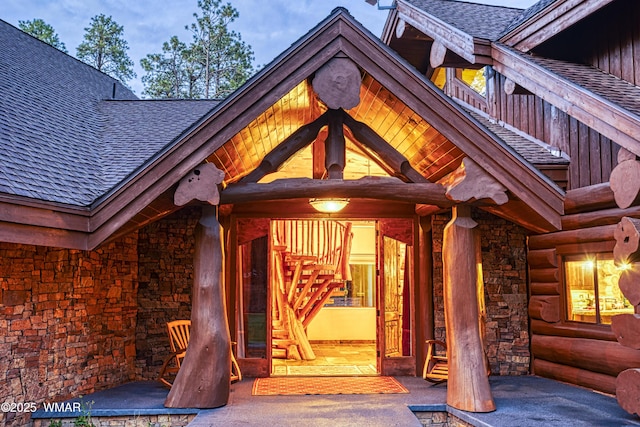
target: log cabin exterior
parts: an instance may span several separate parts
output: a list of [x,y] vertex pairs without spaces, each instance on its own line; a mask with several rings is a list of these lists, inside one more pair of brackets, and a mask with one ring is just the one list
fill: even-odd
[[[443,90],[467,108],[492,121],[545,144],[551,149],[566,154],[567,164],[535,165],[566,190],[561,230],[551,233],[530,235],[527,244],[532,370],[535,374],[578,384],[610,393],[616,390],[616,377],[626,369],[638,366],[638,348],[618,341],[610,325],[615,314],[639,312],[635,303],[627,302],[625,306],[600,302],[582,304],[578,299],[585,295],[579,288],[578,265],[589,260],[600,260],[595,268],[602,270],[613,264],[616,225],[625,217],[637,216],[635,202],[615,203],[616,174],[636,182],[636,176],[622,173],[622,166],[633,166],[639,153],[637,108],[639,104],[637,50],[640,40],[633,24],[640,14],[637,3],[632,1],[540,1],[523,13],[508,8],[433,0],[399,0],[387,23],[382,39],[433,81],[444,78]],[[485,92],[479,94],[466,74],[484,67]],[[598,272],[601,282],[608,278],[604,272]]]
[[[633,1],[541,1],[527,11],[444,0],[398,0],[390,13],[380,42],[342,9],[337,10],[224,101],[141,100],[116,81],[1,22],[0,35],[16,49],[1,49],[8,68],[2,71],[3,106],[3,151],[0,190],[0,237],[2,301],[2,351],[12,356],[3,360],[1,397],[22,395],[37,400],[58,399],[156,375],[162,360],[152,346],[168,346],[162,332],[166,321],[197,316],[191,286],[203,281],[196,259],[222,238],[225,264],[215,270],[226,316],[216,318],[218,349],[239,340],[239,362],[246,376],[270,376],[275,349],[287,340],[271,322],[275,294],[269,284],[248,291],[245,284],[273,282],[275,221],[375,222],[377,267],[376,372],[389,375],[415,375],[423,369],[426,338],[447,339],[452,359],[449,389],[464,389],[466,383],[480,384],[470,393],[450,394],[450,405],[478,413],[495,409],[485,377],[487,359],[494,375],[537,374],[614,394],[617,375],[640,366],[640,350],[619,343],[607,312],[635,313],[632,305],[579,301],[597,298],[597,277],[591,293],[570,283],[586,253],[595,255],[594,274],[612,263],[616,229],[623,217],[638,217],[636,199],[621,207],[609,181],[619,162],[636,162],[639,93],[634,55],[639,36],[631,21],[640,11]],[[318,75],[349,75],[355,66],[357,101],[323,91]],[[321,214],[309,206],[309,198],[349,198],[349,205],[337,214]],[[178,198],[179,182],[204,181],[204,192],[219,188],[219,193]],[[256,300],[264,318],[261,331],[247,330],[244,323]],[[210,399],[193,405],[209,407],[225,404],[227,391],[217,387]],[[307,315],[305,301],[290,284],[291,310]],[[460,351],[459,330],[476,328],[469,352]],[[223,182],[205,180],[201,165],[214,165]],[[402,264],[385,264],[384,252],[394,253]],[[406,283],[406,292],[392,299],[390,289]],[[263,347],[249,345],[249,335],[263,339]],[[592,41],[594,24],[607,30]],[[469,84],[480,75],[484,92]],[[310,278],[300,291],[314,294]],[[403,318],[393,330],[384,320]],[[477,308],[468,319],[459,307]],[[385,295],[396,302],[388,313]],[[28,59],[15,52],[34,52]]]

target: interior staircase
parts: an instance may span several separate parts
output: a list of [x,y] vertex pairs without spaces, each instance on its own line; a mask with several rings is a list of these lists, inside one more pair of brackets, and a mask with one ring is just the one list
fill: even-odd
[[344,294],[346,281],[351,279],[348,265],[348,261],[353,235],[351,231],[351,223],[325,220],[282,220],[274,222],[273,243],[272,247],[274,283],[272,321],[272,357],[301,360],[314,360],[315,356],[307,339],[306,328],[330,298]]

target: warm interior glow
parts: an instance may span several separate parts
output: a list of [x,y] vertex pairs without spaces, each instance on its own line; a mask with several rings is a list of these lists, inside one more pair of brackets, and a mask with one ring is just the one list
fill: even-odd
[[617,269],[620,271],[625,271],[631,269],[631,264],[626,262],[624,262],[617,265]]
[[327,198],[325,199],[310,199],[309,204],[315,209],[320,212],[325,213],[335,213],[340,211],[348,205],[350,199],[338,198]]
[[595,264],[593,260],[587,260],[582,263],[583,268],[590,270],[594,270],[593,269],[595,265]]

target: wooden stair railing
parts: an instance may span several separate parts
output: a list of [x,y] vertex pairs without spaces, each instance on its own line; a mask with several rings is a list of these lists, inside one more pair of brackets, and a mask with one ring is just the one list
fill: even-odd
[[351,223],[342,224],[336,221],[302,220],[289,220],[285,221],[275,221],[273,250],[274,262],[274,285],[272,337],[273,357],[300,359],[316,358],[306,338],[306,328],[328,300],[335,295],[336,290],[344,286],[344,282],[351,279],[348,263],[348,259],[352,240]]

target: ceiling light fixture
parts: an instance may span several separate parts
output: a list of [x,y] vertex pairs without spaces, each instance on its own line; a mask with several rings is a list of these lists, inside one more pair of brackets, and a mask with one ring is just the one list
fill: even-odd
[[349,199],[343,198],[314,198],[309,200],[309,204],[315,209],[320,212],[325,213],[335,213],[340,211],[346,207],[349,203]]

